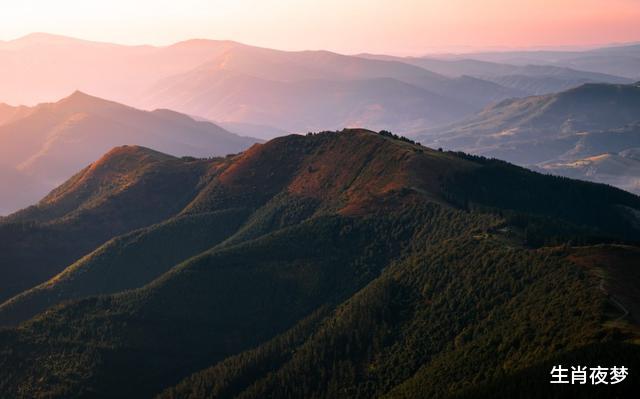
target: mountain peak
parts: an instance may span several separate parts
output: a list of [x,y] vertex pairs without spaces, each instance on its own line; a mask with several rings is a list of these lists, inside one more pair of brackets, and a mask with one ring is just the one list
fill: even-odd
[[9,42],[10,43],[21,45],[46,44],[58,44],[78,42],[83,42],[83,40],[61,35],[45,33],[43,32],[34,32],[18,38]]
[[79,90],[75,90],[73,93],[66,97],[61,100],[62,101],[72,99],[76,100],[79,99],[99,99],[98,97],[92,96],[84,92]]
[[[142,147],[120,146],[105,157],[111,164],[97,170],[87,169],[51,195],[52,203],[38,206],[42,220],[63,220],[44,241],[41,226],[19,225],[21,235],[5,234],[18,255],[32,248],[45,248],[29,258],[31,270],[42,270],[42,260],[56,259],[58,246],[74,248],[92,234],[99,237],[85,247],[107,243],[72,263],[50,264],[48,280],[0,305],[0,326],[15,325],[40,314],[12,330],[0,332],[0,365],[7,365],[0,390],[13,398],[25,392],[30,398],[49,392],[77,396],[94,391],[109,397],[149,397],[167,386],[168,374],[175,382],[207,364],[202,361],[221,352],[231,363],[229,369],[207,369],[205,382],[182,384],[240,396],[264,380],[254,398],[287,396],[276,389],[302,386],[317,368],[325,375],[352,377],[331,360],[337,358],[359,371],[370,368],[370,348],[378,349],[376,368],[392,376],[397,364],[396,347],[404,354],[415,352],[413,336],[437,336],[438,340],[412,364],[411,375],[429,380],[433,354],[464,363],[471,352],[477,364],[485,359],[484,351],[468,350],[471,338],[455,332],[440,338],[442,326],[423,321],[432,314],[445,321],[451,314],[464,314],[469,320],[452,319],[451,329],[483,328],[481,343],[503,336],[507,328],[522,331],[535,343],[521,348],[527,356],[541,356],[528,364],[542,364],[547,357],[536,343],[558,336],[571,345],[599,345],[607,317],[621,319],[606,308],[607,295],[593,296],[593,279],[584,278],[584,265],[571,266],[574,236],[581,241],[602,235],[604,243],[636,240],[640,233],[629,219],[640,206],[640,198],[612,188],[541,175],[497,161],[427,149],[385,132],[350,129],[343,131],[281,137],[232,157],[197,161],[187,159],[138,165],[128,155],[158,154]],[[506,318],[495,326],[486,311],[477,312],[477,298],[491,299],[480,304]],[[553,291],[559,312],[549,317],[549,306],[536,298]],[[289,396],[335,397],[334,392],[317,391],[328,383]],[[551,328],[531,328],[531,319],[521,313],[552,322]],[[338,356],[311,364],[315,349]],[[464,301],[450,301],[450,292],[466,286]],[[42,392],[30,384],[33,375],[45,376]],[[210,360],[211,367],[225,366],[226,360],[216,357]],[[359,388],[357,381],[341,380],[340,385]],[[164,398],[189,397],[190,392],[178,392]],[[584,328],[591,328],[572,342],[567,340]],[[639,262],[635,256],[624,263],[631,268]],[[435,387],[424,396],[433,397],[442,391]],[[462,372],[471,382],[476,369]],[[458,367],[448,381],[459,382]],[[375,342],[378,336],[389,340],[382,347]],[[265,380],[276,373],[288,379]],[[421,329],[407,340],[405,331]],[[400,317],[393,317],[397,310],[410,309]],[[304,367],[298,381],[294,369]],[[239,334],[250,325],[253,334]],[[422,379],[414,392],[423,392]],[[16,268],[25,269],[19,257]],[[395,384],[405,384],[406,375]]]
[[124,145],[115,147],[89,166],[87,175],[105,172],[110,175],[113,171],[134,171],[147,165],[159,162],[163,162],[172,160],[177,158],[170,155],[141,146],[135,145]]
[[79,111],[84,110],[88,108],[93,108],[97,106],[111,105],[118,106],[125,108],[127,106],[110,101],[99,97],[93,96],[84,92],[76,89],[73,93],[68,96],[61,99],[54,103],[54,105],[66,107],[73,108],[74,111]]
[[94,164],[101,163],[112,160],[115,158],[145,158],[160,161],[175,159],[175,157],[143,146],[135,145],[121,145],[113,148]]
[[38,45],[52,45],[75,44],[88,44],[108,46],[116,46],[110,43],[97,42],[61,35],[42,32],[33,32],[13,40],[4,43],[7,43],[19,47]]
[[87,195],[91,192],[90,188],[105,186],[104,190],[97,190],[96,192],[108,191],[112,193],[124,190],[135,182],[149,169],[159,164],[176,159],[172,156],[140,146],[130,145],[125,145],[114,148],[61,186],[54,190],[41,201],[40,205],[49,205],[76,198],[82,198],[81,192]]

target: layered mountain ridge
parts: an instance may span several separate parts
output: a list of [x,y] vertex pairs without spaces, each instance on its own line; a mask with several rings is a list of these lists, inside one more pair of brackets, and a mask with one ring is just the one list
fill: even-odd
[[535,63],[521,65],[515,64],[491,62],[468,58],[407,57],[403,58],[380,55],[365,54],[361,57],[385,60],[394,60],[414,65],[451,77],[469,76],[493,82],[512,89],[531,95],[539,95],[558,92],[582,85],[586,83],[601,83],[624,84],[633,83],[631,79],[609,74],[577,70],[563,66],[547,65],[540,65]]
[[3,256],[0,260],[1,285],[0,298],[5,300],[23,290],[52,277],[74,260],[91,251],[110,238],[163,220],[180,211],[195,195],[200,176],[206,173],[203,161],[185,161],[149,150],[130,146],[114,150],[97,162],[86,168],[51,193],[38,204],[1,219],[0,232],[3,238],[1,244]]
[[[434,146],[466,151],[507,160],[522,165],[571,177],[606,183],[637,192],[637,160],[618,154],[640,147],[640,89],[638,85],[587,84],[556,94],[507,100],[487,108],[473,117],[446,127],[429,130],[418,136],[422,142]],[[606,170],[595,166],[597,159],[611,158],[609,154],[619,160],[617,170],[613,162],[608,162],[609,166]]]
[[[195,120],[185,115],[166,110],[143,111],[77,91],[54,103],[46,103],[30,108],[17,108],[6,116],[4,123],[0,123],[0,145],[3,149],[3,163],[16,174],[24,176],[24,188],[19,179],[14,186],[5,180],[0,183],[14,188],[4,193],[10,198],[1,204],[0,213],[7,213],[32,204],[81,168],[87,165],[114,146],[130,144],[152,147],[160,151],[179,156],[210,157],[240,152],[259,140],[233,134],[212,123]],[[33,192],[24,201],[17,198],[23,192]],[[32,190],[25,189],[30,181],[37,187]]]
[[[36,34],[12,41],[0,43],[0,63],[5,66],[0,81],[4,95],[0,101],[15,105],[53,101],[76,89],[143,109],[168,108],[218,123],[233,124],[238,128],[249,125],[267,125],[271,131],[303,132],[334,128],[368,126],[407,134],[453,122],[480,110],[489,104],[509,98],[555,92],[590,82],[625,84],[633,81],[613,74],[583,71],[564,66],[507,64],[474,60],[460,60],[343,55],[327,51],[281,51],[221,40],[190,40],[163,47],[145,46],[129,46],[94,42],[46,34]],[[242,129],[241,134],[250,135]]]

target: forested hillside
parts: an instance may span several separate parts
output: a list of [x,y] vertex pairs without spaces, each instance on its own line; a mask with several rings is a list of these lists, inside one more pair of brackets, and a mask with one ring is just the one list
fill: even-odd
[[113,150],[98,161],[77,174],[46,197],[38,204],[0,220],[0,300],[5,300],[56,275],[72,262],[87,254],[111,238],[130,231],[162,221],[178,212],[195,196],[200,177],[206,172],[206,163],[199,161],[188,162],[140,147],[122,147]]
[[[16,398],[146,397],[175,398],[410,398],[515,397],[566,397],[569,393],[548,383],[550,366],[555,361],[637,365],[639,285],[640,197],[611,187],[538,174],[500,161],[458,153],[432,150],[387,132],[346,130],[279,138],[230,157],[206,160],[176,159],[143,149],[119,149],[68,182],[34,209],[9,219],[29,221],[32,229],[44,228],[61,220],[81,220],[88,211],[97,221],[112,220],[135,206],[122,199],[135,192],[135,204],[156,211],[139,230],[110,231],[112,239],[85,256],[60,260],[68,267],[42,284],[35,283],[0,306],[0,391]],[[595,391],[609,397],[623,397],[637,391],[639,382],[633,374],[623,383]],[[146,173],[118,172],[118,152],[128,152],[128,166],[138,159],[154,159]],[[78,184],[86,175],[106,184]],[[29,242],[34,249],[42,248],[37,240]]]
[[547,173],[612,185],[636,193],[640,193],[640,161],[633,156],[640,144],[640,84],[599,84],[591,83],[553,94],[506,100],[488,107],[476,115],[448,126],[429,130],[416,136],[423,144],[498,158]]

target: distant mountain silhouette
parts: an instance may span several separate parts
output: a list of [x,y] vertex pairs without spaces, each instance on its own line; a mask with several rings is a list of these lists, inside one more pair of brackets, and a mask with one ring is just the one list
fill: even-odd
[[632,83],[632,80],[618,76],[601,73],[583,71],[560,66],[548,65],[516,65],[484,61],[466,58],[443,59],[427,57],[395,57],[380,55],[363,54],[362,57],[374,59],[393,60],[419,66],[446,76],[454,77],[471,76],[493,82],[505,87],[520,91],[526,95],[537,95],[553,93],[569,89],[587,83],[608,83],[619,84]]
[[317,130],[321,125],[331,130],[347,126],[373,125],[382,128],[403,127],[407,129],[414,129],[420,126],[438,125],[458,118],[472,111],[473,107],[394,79],[384,78],[371,80],[339,81],[312,80],[296,82],[280,82],[260,79],[225,71],[207,72],[186,75],[165,83],[158,90],[162,95],[150,94],[149,105],[180,110],[187,113],[201,115],[213,120],[220,120],[226,116],[234,120],[246,120],[261,124],[278,126],[289,131],[302,132]]
[[477,60],[520,65],[547,65],[563,67],[624,77],[635,80],[640,77],[640,44],[628,44],[626,45],[616,45],[585,51],[516,51],[472,53],[457,58],[468,58]]
[[55,101],[76,89],[132,105],[132,96],[156,82],[162,78],[194,68],[207,60],[213,50],[230,42],[224,42],[195,40],[164,47],[144,46],[128,46],[88,41],[56,35],[36,33],[8,42],[0,42],[0,61],[4,67],[0,80],[0,84],[4,89],[0,101],[4,103],[33,105],[43,102]]
[[166,107],[216,120],[230,119],[278,126],[289,130],[300,131],[359,125],[408,130],[421,125],[434,125],[457,118],[494,101],[521,94],[490,82],[470,78],[452,79],[403,62],[372,60],[322,51],[286,52],[235,44],[226,47],[201,66],[186,73],[162,80],[141,99],[145,107]]
[[[324,51],[283,51],[257,47],[230,41],[190,40],[163,47],[145,46],[128,46],[94,42],[38,33],[8,42],[0,42],[0,62],[3,66],[0,82],[3,91],[0,101],[14,105],[55,101],[76,89],[143,109],[167,108],[216,122],[273,126],[272,131],[304,132],[314,130],[364,126],[410,134],[420,130],[456,121],[503,99],[561,91],[589,82],[623,84],[640,77],[604,71],[585,70],[547,60],[545,53],[523,53],[532,62],[490,62],[484,58],[500,57],[494,54],[478,54],[479,59],[449,57],[445,59],[362,55],[350,56]],[[617,63],[617,57],[625,56],[624,66],[633,56],[634,47],[628,47],[629,55],[619,48],[603,49],[597,63]],[[592,53],[575,53],[576,57],[591,57]],[[513,60],[502,53],[506,61]]]
[[593,157],[640,147],[640,86],[634,85],[587,84],[556,94],[503,101],[486,109],[475,116],[450,126],[431,130],[419,136],[420,140],[431,145],[452,149],[458,149],[507,160],[523,165],[543,167],[546,171],[608,183],[637,192],[638,169],[623,160],[627,166],[618,168],[619,175],[610,172],[604,173],[602,168],[589,168],[590,172],[579,172],[568,165],[576,161],[578,165],[587,165],[579,159]]
[[[23,207],[33,203],[47,192],[112,147],[125,144],[135,144],[149,146],[177,156],[207,157],[240,152],[259,140],[235,135],[211,123],[198,121],[184,115],[167,110],[143,111],[88,95],[78,91],[55,103],[42,104],[29,109],[19,108],[8,116],[5,123],[0,124],[0,146],[3,150],[3,163],[12,167],[39,183],[40,188],[25,201],[10,200],[13,205]],[[13,191],[24,198],[23,189],[18,185]],[[6,202],[2,204],[6,209],[11,208]]]
[[25,116],[33,110],[27,106],[14,107],[6,104],[0,103],[0,125],[5,124]]
[[[203,160],[179,159],[140,147],[118,147],[57,189],[37,206],[0,222],[2,253],[41,254],[32,270],[40,270],[48,258],[47,270],[61,272],[35,284],[32,273],[23,274],[25,260],[1,258],[2,284],[32,285],[0,305],[0,324],[19,328],[0,328],[0,390],[4,395],[57,398],[99,394],[106,397],[319,397],[429,397],[498,392],[506,398],[523,388],[522,373],[549,376],[546,362],[555,357],[583,362],[595,358],[636,367],[639,358],[633,319],[617,308],[611,296],[638,310],[636,267],[640,252],[632,243],[640,238],[640,197],[608,186],[538,174],[507,163],[464,154],[432,150],[386,132],[347,130],[278,138],[231,157]],[[558,393],[554,384],[538,383],[527,389],[540,398]],[[606,389],[625,398],[638,387],[633,380]],[[74,256],[51,245],[79,241],[86,246]],[[86,238],[104,237],[110,231],[113,237],[93,251]],[[52,241],[42,242],[38,231],[54,227],[59,234],[44,234]],[[502,371],[515,361],[519,365],[511,374]],[[22,237],[5,240],[21,230]]]
[[607,153],[585,158],[562,161],[553,161],[541,164],[538,169],[545,172],[584,180],[588,180],[610,184],[624,189],[631,192],[640,193],[640,161],[637,157],[629,156],[627,150],[620,154],[612,153]]
[[[115,45],[42,34],[34,34],[14,41],[0,43],[0,64],[5,65],[0,80],[3,94],[0,100],[10,104],[32,104],[57,99],[76,89],[144,109],[169,108],[192,115],[225,123],[266,124],[282,130],[301,132],[312,129],[367,125],[380,128],[408,131],[452,121],[479,109],[494,101],[526,94],[488,81],[469,77],[452,79],[417,66],[395,61],[370,60],[323,51],[288,52],[255,47],[229,41],[191,40],[164,47]],[[295,110],[288,109],[291,104],[297,105]],[[399,109],[404,113],[395,115]]]
[[36,199],[40,198],[43,194],[44,187],[38,180],[18,170],[14,166],[0,165],[0,183],[2,186],[2,190],[0,190],[0,215],[6,215],[31,203]]

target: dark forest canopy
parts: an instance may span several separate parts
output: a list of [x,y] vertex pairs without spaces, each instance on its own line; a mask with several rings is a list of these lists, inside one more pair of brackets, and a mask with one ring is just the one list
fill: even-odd
[[[547,384],[551,365],[559,363],[638,367],[638,299],[640,252],[640,197],[608,186],[543,175],[501,161],[427,148],[390,133],[354,129],[278,138],[227,158],[165,158],[140,147],[116,150],[70,180],[37,205],[0,222],[0,249],[11,256],[0,259],[1,292],[9,297],[0,308],[0,390],[8,398],[156,397],[165,398],[380,398],[569,397],[575,392]],[[639,380],[632,374],[624,383],[586,392],[586,396],[628,397],[638,389]],[[21,270],[39,270],[38,276],[21,274]]]

